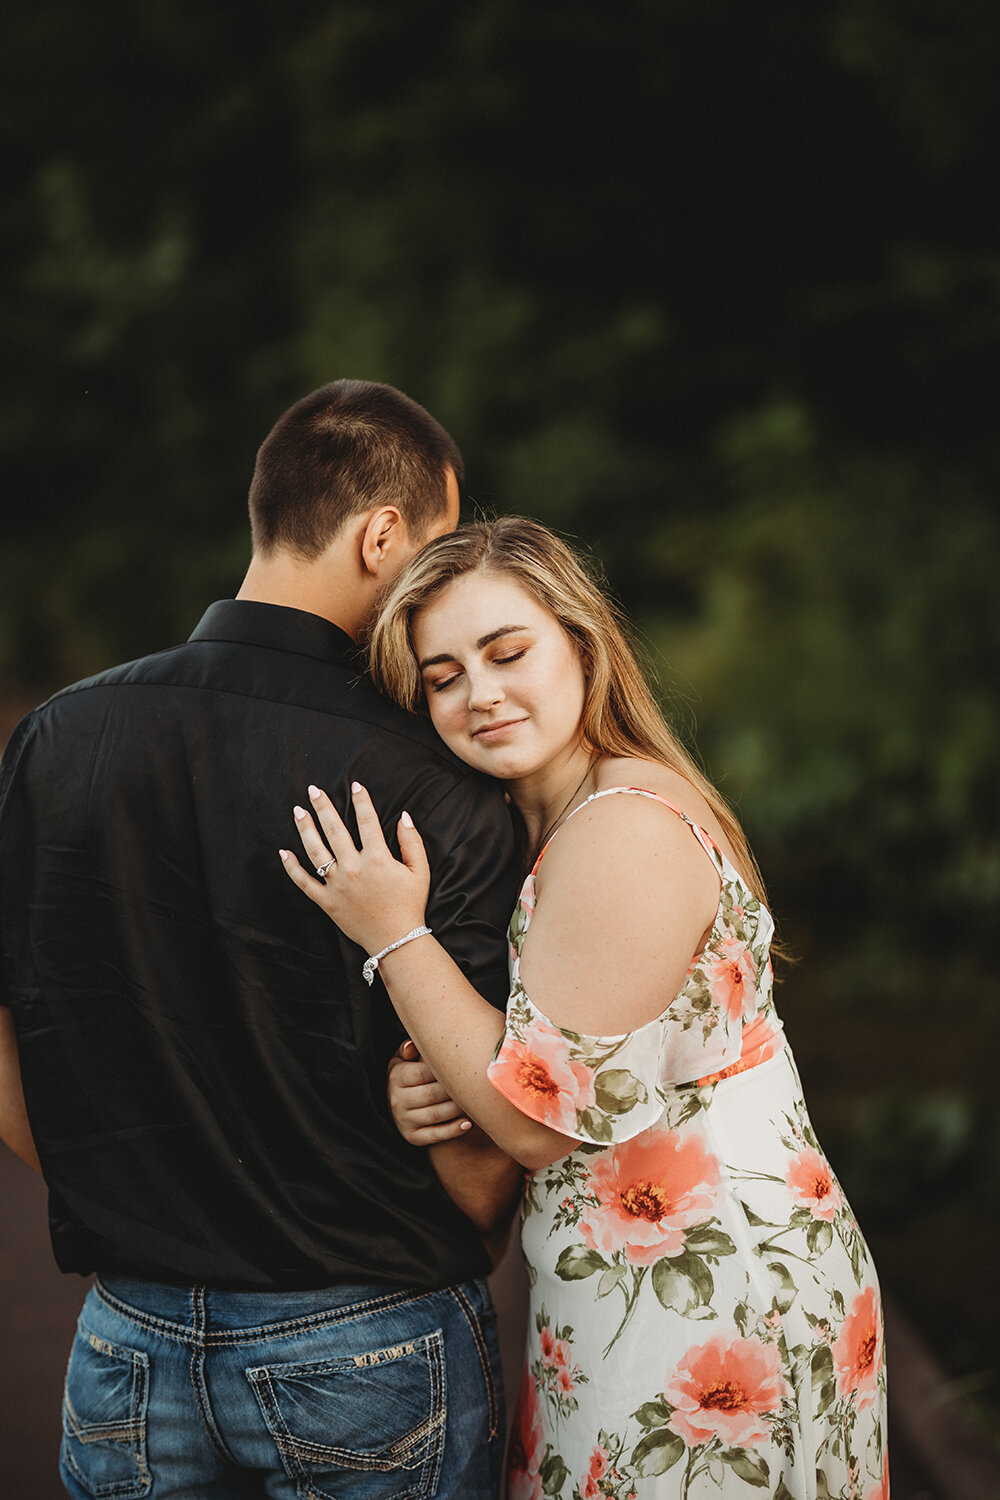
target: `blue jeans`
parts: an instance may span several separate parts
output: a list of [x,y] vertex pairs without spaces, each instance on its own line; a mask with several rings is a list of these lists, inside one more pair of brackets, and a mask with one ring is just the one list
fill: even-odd
[[494,1311],[485,1282],[475,1281],[428,1293],[373,1286],[336,1286],[317,1291],[258,1293],[175,1286],[111,1277],[92,1286],[83,1307],[67,1373],[60,1475],[75,1500],[238,1500],[268,1496],[276,1500],[494,1500],[499,1491],[504,1424]]

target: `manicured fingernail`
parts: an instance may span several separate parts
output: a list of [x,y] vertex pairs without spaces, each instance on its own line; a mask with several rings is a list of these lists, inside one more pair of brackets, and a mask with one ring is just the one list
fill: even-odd
[[288,850],[281,849],[279,851],[279,855],[283,863],[287,863],[290,856]]
[[314,785],[309,785],[308,790],[310,797],[314,800],[318,799],[321,794],[320,789]]
[[412,829],[414,826],[413,821],[408,812],[404,810],[401,816],[401,821],[404,826]]
[[358,781],[353,781],[351,785],[351,791],[355,794],[362,791],[363,789],[361,785]]
[[296,805],[293,809],[293,813],[296,820],[302,820],[306,815],[305,810],[300,806]]
[[460,1128],[463,1131],[469,1131],[472,1127],[472,1121],[461,1121]]

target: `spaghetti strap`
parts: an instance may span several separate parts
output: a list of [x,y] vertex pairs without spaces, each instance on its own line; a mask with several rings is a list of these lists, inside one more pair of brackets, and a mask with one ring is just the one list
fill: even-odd
[[641,787],[621,785],[603,789],[591,794],[569,814],[561,825],[552,832],[539,852],[531,871],[532,875],[536,873],[541,860],[552,841],[577,813],[595,801],[608,796],[621,793],[646,797],[657,801],[686,823],[716,868],[717,873],[724,868],[732,868],[731,863],[709,833],[693,821],[683,810],[659,794]]

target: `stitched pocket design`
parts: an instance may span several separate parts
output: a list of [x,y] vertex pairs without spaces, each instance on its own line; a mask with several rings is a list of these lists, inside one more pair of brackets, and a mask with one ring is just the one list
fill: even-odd
[[255,1367],[246,1371],[287,1473],[296,1481],[303,1500],[429,1500],[436,1492],[444,1450],[446,1411],[443,1334],[439,1331],[389,1347],[326,1360]]
[[147,1355],[102,1339],[81,1323],[74,1343],[64,1388],[62,1461],[88,1495],[98,1500],[138,1500],[149,1493],[152,1483],[146,1455],[146,1418],[150,1364]]

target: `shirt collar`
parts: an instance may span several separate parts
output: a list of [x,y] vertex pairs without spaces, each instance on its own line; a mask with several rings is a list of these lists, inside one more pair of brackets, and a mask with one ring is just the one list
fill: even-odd
[[212,603],[189,638],[193,641],[228,641],[285,651],[332,662],[360,672],[363,664],[360,649],[346,632],[330,621],[318,615],[289,607],[248,600],[223,600]]

